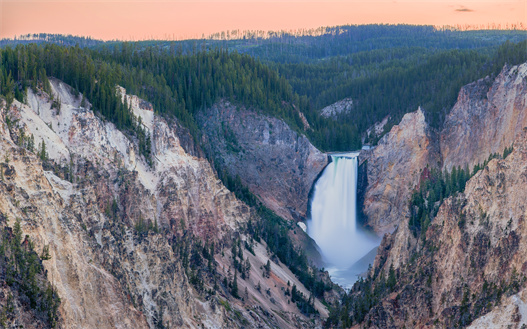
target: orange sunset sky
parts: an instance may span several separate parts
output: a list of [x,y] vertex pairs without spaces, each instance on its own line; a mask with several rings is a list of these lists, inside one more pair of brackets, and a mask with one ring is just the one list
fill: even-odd
[[489,0],[448,1],[438,0],[388,0],[358,1],[354,0],[312,1],[289,0],[283,1],[242,0],[234,1],[205,0],[195,1],[171,0],[134,0],[130,1],[118,0],[71,0],[67,1],[31,0],[0,0],[0,38],[11,38],[17,35],[32,33],[56,33],[86,36],[105,40],[116,39],[137,40],[154,38],[159,39],[173,39],[196,38],[216,32],[236,29],[245,30],[289,30],[351,24],[386,23],[392,24],[401,23],[413,24],[486,26],[491,23],[504,28],[513,24],[524,29],[527,27],[527,0],[513,0],[509,1]]

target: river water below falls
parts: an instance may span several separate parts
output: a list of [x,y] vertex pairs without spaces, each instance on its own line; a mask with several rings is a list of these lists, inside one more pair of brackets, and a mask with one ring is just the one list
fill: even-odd
[[368,265],[373,263],[377,247],[380,242],[380,238],[362,228],[357,222],[357,191],[358,169],[358,153],[331,155],[333,162],[329,163],[316,183],[311,204],[311,218],[307,223],[307,233],[318,245],[327,269],[331,276],[333,281],[346,288],[350,288],[357,279],[368,269]]

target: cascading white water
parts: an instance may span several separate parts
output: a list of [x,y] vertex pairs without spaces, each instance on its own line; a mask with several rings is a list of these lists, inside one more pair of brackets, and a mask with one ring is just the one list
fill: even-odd
[[[378,239],[369,235],[357,225],[357,193],[358,167],[358,153],[332,155],[332,162],[328,164],[321,176],[316,183],[311,206],[311,218],[308,222],[307,232],[316,242],[331,274],[331,269],[342,272],[349,269],[378,245]],[[346,286],[351,280],[345,280]],[[369,264],[365,264],[366,268],[359,270],[364,271]],[[361,273],[354,273],[354,277]]]

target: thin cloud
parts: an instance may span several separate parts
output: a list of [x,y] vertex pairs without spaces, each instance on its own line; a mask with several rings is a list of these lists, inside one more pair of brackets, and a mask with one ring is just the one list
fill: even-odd
[[455,9],[455,11],[460,12],[473,12],[474,10],[467,8],[463,6],[460,7],[462,8]]

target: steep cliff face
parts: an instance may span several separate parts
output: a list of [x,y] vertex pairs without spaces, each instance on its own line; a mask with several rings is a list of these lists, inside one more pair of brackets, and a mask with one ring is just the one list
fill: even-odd
[[[482,317],[473,322],[474,327],[491,327],[499,321],[499,327],[518,328],[527,323],[527,317],[525,313],[527,273],[527,263],[525,259],[527,252],[527,210],[525,202],[527,198],[527,127],[514,143],[514,151],[504,160],[493,160],[467,183],[465,192],[445,200],[423,239],[409,238],[404,226],[408,225],[407,220],[403,221],[396,232],[384,241],[376,261],[379,269],[386,272],[392,264],[398,274],[395,289],[369,312],[365,321],[375,328],[436,326],[450,328],[469,325],[475,318]],[[398,259],[407,258],[410,253],[411,259],[403,265]],[[407,246],[402,248],[395,248],[399,245]]]
[[409,113],[404,116],[399,125],[394,126],[389,133],[380,140],[378,145],[372,152],[364,152],[360,161],[367,161],[367,170],[368,184],[364,198],[364,212],[367,216],[367,225],[372,226],[377,233],[382,233],[392,231],[407,212],[407,203],[411,192],[418,182],[423,168],[430,164],[436,165],[439,160],[439,149],[435,135],[426,122],[424,114],[420,108],[415,112]]
[[410,193],[419,182],[421,171],[426,167],[437,167],[450,172],[454,166],[471,170],[475,164],[482,164],[493,153],[502,154],[505,148],[509,147],[527,124],[527,63],[511,67],[506,66],[494,80],[488,77],[465,86],[460,91],[457,102],[447,117],[440,133],[436,133],[428,127],[420,111],[406,115],[398,126],[394,126],[390,132],[383,137],[373,152],[365,152],[363,159],[367,160],[368,172],[368,188],[365,195],[364,212],[368,216],[367,223],[380,233],[389,232],[404,218],[406,208],[405,203],[410,198]]
[[[0,112],[0,158],[2,169],[0,177],[0,213],[10,219],[19,218],[24,236],[28,235],[38,253],[48,246],[51,258],[42,261],[47,279],[55,288],[60,297],[60,326],[68,328],[137,328],[162,326],[183,327],[241,327],[250,323],[264,327],[315,327],[320,321],[309,322],[283,292],[284,282],[294,284],[308,297],[308,292],[290,271],[278,261],[273,264],[270,277],[261,280],[261,291],[254,292],[260,269],[270,257],[264,244],[254,242],[255,256],[243,249],[242,255],[251,265],[245,279],[238,277],[240,289],[249,288],[245,298],[233,299],[221,282],[223,277],[232,282],[232,257],[229,250],[234,238],[250,241],[242,229],[249,219],[256,220],[254,212],[224,187],[207,161],[186,152],[179,137],[184,134],[153,113],[149,104],[133,96],[124,96],[151,137],[153,158],[151,167],[139,152],[133,136],[117,130],[113,124],[101,120],[90,108],[89,103],[72,94],[70,87],[57,80],[51,80],[55,100],[60,99],[60,106],[54,106],[50,96],[40,91],[28,91],[28,105],[15,102],[9,110]],[[31,314],[20,309],[19,315],[30,320],[20,323],[31,328]],[[318,300],[313,304],[323,317],[327,312]],[[7,223],[14,226],[14,219]]]
[[441,152],[444,169],[451,170],[453,166],[463,167],[467,164],[471,170],[475,164],[484,162],[491,153],[502,153],[505,148],[510,146],[521,131],[523,127],[527,126],[527,63],[521,65],[510,67],[506,65],[494,81],[488,77],[463,87],[459,94],[457,102],[446,119],[441,134]]
[[239,108],[228,102],[222,101],[202,113],[199,119],[204,135],[204,144],[209,146],[211,152],[219,165],[220,170],[225,170],[234,178],[239,176],[241,180],[255,195],[259,196],[266,206],[284,218],[297,220],[306,215],[308,200],[308,195],[314,181],[327,163],[327,156],[320,152],[310,143],[306,137],[293,131],[281,120],[256,114],[244,108]]
[[[462,88],[456,104],[449,115],[440,134],[435,134],[425,127],[427,123],[404,125],[405,119],[381,140],[378,147],[361,155],[368,169],[368,186],[365,194],[364,211],[369,217],[369,223],[379,232],[384,227],[383,220],[390,219],[395,224],[400,223],[394,233],[385,236],[380,246],[370,275],[374,278],[371,287],[380,298],[361,323],[378,328],[421,327],[440,327],[451,328],[460,326],[518,328],[527,323],[525,308],[527,264],[524,259],[527,243],[525,230],[527,178],[527,64],[517,66],[504,68],[496,79],[485,78]],[[472,168],[475,164],[482,163],[493,153],[501,154],[513,144],[515,150],[505,159],[495,159],[469,180],[464,191],[444,201],[424,236],[415,236],[409,228],[408,200],[412,191],[420,182],[428,178],[423,169],[428,166],[450,171],[455,166]]]

